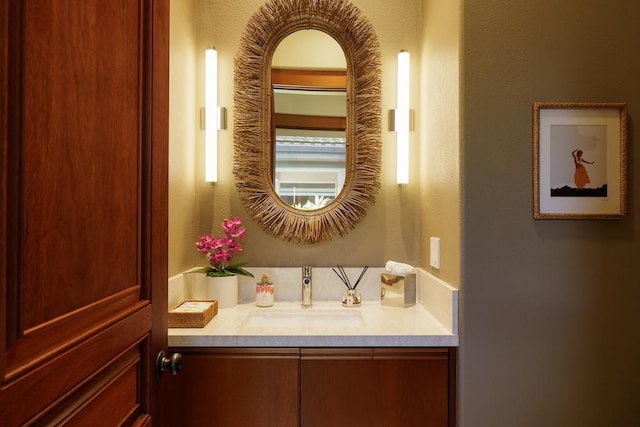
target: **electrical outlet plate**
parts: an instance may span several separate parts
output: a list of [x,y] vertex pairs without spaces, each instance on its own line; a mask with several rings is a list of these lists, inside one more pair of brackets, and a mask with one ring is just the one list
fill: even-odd
[[440,269],[440,238],[436,237],[430,237],[430,264],[433,268]]

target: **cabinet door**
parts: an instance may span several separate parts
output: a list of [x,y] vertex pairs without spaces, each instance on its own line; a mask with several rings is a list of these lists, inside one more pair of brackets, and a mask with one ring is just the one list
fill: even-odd
[[320,426],[404,426],[448,426],[448,349],[302,349],[301,354],[301,425],[305,427]]
[[198,349],[178,348],[170,350],[180,352],[183,358],[183,367],[180,375],[171,378],[168,383],[170,408],[166,425],[177,426],[232,426],[236,427],[275,426],[282,427],[299,425],[299,349]]

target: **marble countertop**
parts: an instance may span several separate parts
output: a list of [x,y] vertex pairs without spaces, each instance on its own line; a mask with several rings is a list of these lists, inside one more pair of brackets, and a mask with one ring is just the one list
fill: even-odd
[[231,308],[219,309],[218,314],[203,328],[169,328],[168,343],[170,347],[453,347],[458,346],[458,335],[447,328],[433,315],[420,304],[405,308],[384,306],[377,302],[364,302],[358,308],[345,308],[338,302],[314,302],[313,307],[302,309],[299,302],[276,302],[273,307],[264,308],[256,307],[255,303],[243,303]]

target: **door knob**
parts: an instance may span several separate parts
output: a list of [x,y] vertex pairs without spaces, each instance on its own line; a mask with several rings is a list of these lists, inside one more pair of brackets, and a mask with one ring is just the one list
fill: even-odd
[[180,353],[173,353],[170,357],[166,357],[166,353],[163,351],[159,351],[156,361],[156,373],[158,377],[161,377],[163,373],[167,370],[173,375],[177,375],[181,369],[182,365],[182,357]]

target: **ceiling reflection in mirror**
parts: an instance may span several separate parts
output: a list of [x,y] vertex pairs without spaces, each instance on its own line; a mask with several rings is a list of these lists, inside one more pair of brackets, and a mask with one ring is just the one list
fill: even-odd
[[346,147],[347,81],[346,60],[341,47],[331,36],[319,30],[300,30],[289,35],[279,43],[274,53],[271,70],[271,81],[273,90],[272,139],[275,143],[273,167],[273,183],[275,191],[284,202],[296,209],[309,210],[320,209],[334,201],[344,186],[346,170]]

